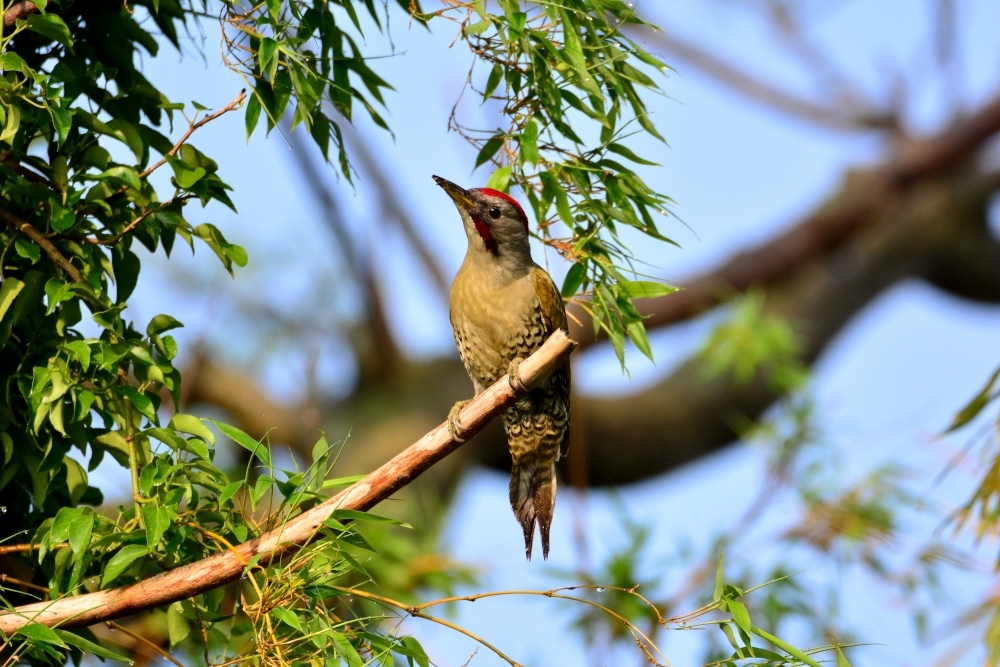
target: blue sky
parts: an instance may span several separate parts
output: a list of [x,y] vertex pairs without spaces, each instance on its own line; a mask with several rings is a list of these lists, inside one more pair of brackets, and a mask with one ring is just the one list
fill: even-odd
[[[319,384],[334,393],[348,390],[354,368],[330,322],[359,308],[358,296],[337,286],[342,267],[313,202],[300,184],[285,141],[276,133],[245,140],[242,115],[234,112],[198,132],[192,143],[219,162],[222,177],[234,187],[238,214],[217,207],[191,222],[211,221],[249,251],[250,263],[233,282],[204,247],[191,259],[180,247],[171,261],[143,257],[145,269],[129,308],[137,322],[168,311],[188,325],[178,337],[185,348],[203,339],[233,363],[254,363],[260,380],[278,400],[294,401],[305,376],[311,350],[280,350],[253,328],[261,322],[231,306],[240,302],[319,320],[316,353]],[[871,163],[881,152],[876,138],[824,130],[750,103],[680,62],[663,84],[668,96],[653,101],[654,119],[670,146],[644,146],[645,154],[664,165],[643,175],[678,202],[673,211],[686,222],[665,227],[683,249],[654,244],[635,249],[663,278],[679,282],[749,244],[760,242],[797,220],[833,190],[847,167]],[[958,302],[918,283],[904,283],[888,291],[856,316],[818,363],[813,386],[831,455],[828,464],[849,481],[888,461],[902,461],[922,471],[916,487],[924,488],[956,446],[933,437],[1000,362],[1000,308]],[[563,493],[555,522],[551,563],[523,562],[519,531],[509,512],[503,476],[476,472],[463,483],[445,537],[453,554],[483,567],[487,588],[552,588],[551,569],[573,567],[572,517],[584,522],[595,561],[621,543],[618,503],[652,530],[650,577],[674,572],[661,563],[681,541],[703,546],[712,534],[729,527],[761,478],[767,454],[760,445],[741,445],[657,479],[611,494],[591,493],[584,505]],[[399,186],[397,190],[448,276],[458,269],[466,243],[453,208],[429,177],[434,173],[471,186],[484,183],[489,173],[470,174],[472,150],[446,131],[445,122],[471,60],[462,45],[450,49],[451,25],[430,33],[394,25],[397,55],[378,62],[378,71],[398,89],[388,95],[388,117],[396,138],[359,121],[358,128]],[[917,93],[907,120],[912,127],[928,132],[942,125],[945,87],[934,83],[917,55],[930,30],[928,3],[897,2],[840,2],[809,9],[819,17],[809,32],[871,94],[884,96],[892,63],[900,63]],[[392,227],[368,217],[375,195],[362,179],[354,190],[344,182],[336,186],[354,237],[374,248],[392,325],[408,353],[419,358],[454,354],[446,309]],[[801,92],[815,88],[743,9],[755,2],[647,2],[638,8],[680,34],[762,76]],[[577,635],[567,633],[564,609],[543,598],[482,603],[457,609],[457,618],[527,664],[591,664]],[[804,576],[821,582],[840,576],[848,600],[842,615],[869,640],[883,644],[852,653],[854,666],[930,664],[917,642],[904,607],[855,571],[840,571],[807,559]],[[630,378],[623,375],[609,350],[595,349],[576,357],[577,390],[595,395],[636,392],[665,375],[701,339],[711,323],[703,319],[652,335],[657,364],[629,355]],[[173,99],[220,107],[235,97],[244,84],[218,66],[215,27],[207,24],[205,56],[165,54],[147,63],[147,74]],[[1000,83],[994,26],[1000,25],[1000,6],[984,0],[961,4],[963,99],[970,108],[990,96]],[[437,664],[460,666],[474,649],[465,639],[425,626],[410,627],[427,640]],[[670,637],[667,652],[674,665],[699,664],[695,637]],[[936,490],[936,499],[947,504],[962,500],[969,479],[958,475]],[[936,523],[930,516],[911,525],[913,532],[928,535]],[[504,664],[480,649],[473,666]],[[976,583],[956,582],[958,597],[974,595]],[[489,115],[468,104],[467,113]],[[976,664],[975,651],[961,664]],[[764,530],[782,525],[778,516]]]

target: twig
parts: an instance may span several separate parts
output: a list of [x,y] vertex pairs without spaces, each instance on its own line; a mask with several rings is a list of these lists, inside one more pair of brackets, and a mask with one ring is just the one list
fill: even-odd
[[0,215],[9,225],[25,234],[48,254],[55,264],[66,272],[74,282],[82,282],[84,279],[81,272],[65,257],[53,243],[27,221],[22,220],[5,210],[0,208]]
[[[0,555],[4,555],[12,553],[21,553],[39,550],[41,547],[41,543],[36,543],[32,544],[23,544],[0,546]],[[68,547],[68,543],[63,542],[49,547],[50,550],[60,549]]]
[[[0,615],[0,630],[9,636],[30,621],[65,628],[79,627],[118,618],[192,597],[238,579],[245,571],[244,562],[256,561],[262,567],[309,542],[333,511],[340,509],[367,510],[407,485],[426,470],[461,446],[450,434],[447,423],[442,423],[404,451],[351,487],[289,521],[283,526],[238,546],[232,551],[226,551],[125,587],[61,599],[51,603],[25,605]],[[483,429],[491,420],[516,402],[523,394],[514,391],[506,375],[470,401],[460,413],[460,420],[470,437]],[[520,366],[521,379],[528,389],[547,377],[564,363],[576,344],[560,329],[552,335],[540,349],[526,359]]]
[[9,583],[13,585],[47,594],[49,593],[49,589],[45,587],[41,586],[12,577],[6,574],[0,574],[0,585],[5,585]]
[[69,235],[57,237],[60,238],[69,238],[75,241],[92,245],[113,245],[126,235],[131,232],[149,216],[164,210],[176,202],[185,202],[196,197],[198,195],[190,194],[176,197],[155,206],[157,207],[145,210],[138,216],[130,222],[118,233],[106,238],[78,236]]
[[113,631],[119,631],[148,647],[163,657],[179,667],[186,667],[166,651],[155,643],[122,625],[117,624],[112,621],[107,621],[106,624],[109,629]]
[[496,647],[477,635],[457,625],[444,620],[424,613],[420,609],[425,605],[413,606],[393,599],[354,588],[347,588],[335,586],[331,588],[400,609],[412,616],[440,624],[455,631],[465,635],[491,650],[513,667],[523,667]]
[[[239,107],[246,98],[246,89],[243,89],[235,99],[224,107],[196,122],[191,122],[188,129],[178,142],[170,149],[166,155],[174,156],[177,152],[196,130],[226,113]],[[167,162],[164,156],[156,163],[139,174],[140,179],[148,177],[153,172]]]
[[681,59],[735,91],[755,101],[808,121],[838,130],[854,131],[877,129],[891,129],[894,124],[891,118],[885,118],[873,113],[859,114],[845,108],[831,108],[830,104],[801,98],[766,81],[758,79],[734,65],[702,49],[695,44],[661,30],[653,31],[645,27],[629,26],[625,30],[632,35],[650,41],[657,46]]

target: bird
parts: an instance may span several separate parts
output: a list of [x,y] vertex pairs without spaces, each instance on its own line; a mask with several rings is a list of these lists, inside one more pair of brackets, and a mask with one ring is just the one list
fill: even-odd
[[[536,523],[540,534],[544,559],[548,559],[550,531],[557,492],[556,464],[566,452],[569,438],[570,398],[570,370],[568,362],[528,392],[520,378],[519,365],[558,329],[568,329],[563,298],[549,274],[532,260],[529,241],[529,222],[521,205],[508,194],[491,188],[465,189],[439,176],[432,178],[450,196],[460,214],[468,242],[465,258],[452,284],[450,295],[450,320],[461,359],[478,394],[507,374],[512,389],[522,397],[502,415],[512,462],[509,497],[512,510],[523,531],[526,557],[530,562]],[[448,426],[454,440],[464,441],[459,413],[469,400],[457,402],[449,413]]]

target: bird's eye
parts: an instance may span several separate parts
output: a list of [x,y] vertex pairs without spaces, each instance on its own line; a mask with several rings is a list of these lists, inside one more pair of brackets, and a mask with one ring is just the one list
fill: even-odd
[[491,207],[489,211],[489,215],[493,220],[501,218],[501,210],[497,207]]

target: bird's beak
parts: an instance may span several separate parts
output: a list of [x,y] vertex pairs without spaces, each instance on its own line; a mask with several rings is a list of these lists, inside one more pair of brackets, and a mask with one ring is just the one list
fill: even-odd
[[468,209],[475,209],[475,203],[471,198],[465,189],[452,182],[435,175],[432,177],[435,181],[456,203],[461,205]]

